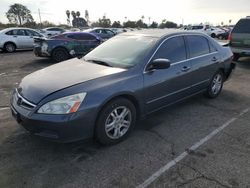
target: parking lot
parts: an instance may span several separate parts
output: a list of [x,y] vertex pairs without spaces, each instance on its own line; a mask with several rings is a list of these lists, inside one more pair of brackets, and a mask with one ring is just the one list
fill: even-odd
[[11,54],[0,52],[0,187],[106,187],[143,187],[147,186],[152,187],[250,187],[250,181],[250,137],[250,84],[250,58],[241,58],[237,63],[237,67],[229,81],[225,83],[224,89],[218,98],[211,100],[199,95],[151,115],[147,119],[139,121],[135,129],[129,138],[120,144],[104,147],[90,140],[67,144],[59,144],[43,140],[31,135],[18,125],[11,115],[9,107],[10,92],[20,81],[26,75],[32,72],[54,64],[53,60],[34,57],[33,51],[19,51]]

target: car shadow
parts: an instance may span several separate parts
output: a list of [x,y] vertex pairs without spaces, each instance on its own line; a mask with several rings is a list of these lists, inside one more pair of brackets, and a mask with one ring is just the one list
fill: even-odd
[[250,57],[241,57],[237,62],[237,64],[241,67],[246,69],[250,69]]
[[16,51],[11,53],[5,52],[2,50],[0,50],[0,54],[10,54],[23,53],[33,51],[33,49],[17,49]]

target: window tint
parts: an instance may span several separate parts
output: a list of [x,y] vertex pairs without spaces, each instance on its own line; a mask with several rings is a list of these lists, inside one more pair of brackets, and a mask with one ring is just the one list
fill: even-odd
[[101,30],[102,35],[103,34],[107,34],[107,31],[105,30]]
[[12,30],[13,34],[14,35],[23,36],[27,35],[25,33],[25,30],[21,29],[18,29],[16,30]]
[[186,59],[186,50],[184,41],[183,37],[175,37],[170,39],[169,39],[163,43],[159,49],[158,50],[154,57],[154,59],[162,58],[167,59],[169,59],[171,62],[172,63],[184,60]]
[[208,42],[206,38],[201,36],[187,36],[187,41],[190,53],[190,57],[193,58],[191,57],[196,57],[201,55],[208,54],[210,52]]
[[111,31],[107,30],[106,31],[109,35],[113,35],[115,34]]
[[66,37],[71,38],[77,40],[96,40],[96,37],[92,36],[94,35],[86,34],[76,34],[72,35],[69,35]]
[[42,36],[40,34],[34,31],[30,30],[24,30],[26,31],[26,35],[31,36]]
[[203,29],[203,26],[192,26],[192,30]]
[[98,29],[93,31],[96,33],[102,33],[102,30]]
[[236,25],[233,30],[232,32],[235,33],[250,33],[250,19],[241,19]]
[[213,45],[215,44],[213,44],[210,42],[209,41],[209,46],[211,54],[213,52],[214,52],[218,51],[216,47]]
[[47,29],[47,31],[63,31],[63,29],[59,28],[51,28]]
[[13,30],[11,30],[5,33],[7,35],[13,35]]

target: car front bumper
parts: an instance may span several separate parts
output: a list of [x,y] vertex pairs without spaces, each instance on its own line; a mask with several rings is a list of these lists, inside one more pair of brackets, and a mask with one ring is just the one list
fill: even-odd
[[40,46],[35,46],[33,52],[34,50],[34,54],[39,57],[50,57],[50,54],[46,52],[44,52]]
[[17,104],[17,100],[12,95],[11,102],[11,107],[12,115],[20,125],[21,125],[27,130],[35,135],[51,140],[58,142],[71,142],[75,141],[89,138],[93,137],[94,132],[95,120],[95,111],[92,109],[81,111],[74,113],[70,114],[60,115],[40,114],[33,111],[25,108]]

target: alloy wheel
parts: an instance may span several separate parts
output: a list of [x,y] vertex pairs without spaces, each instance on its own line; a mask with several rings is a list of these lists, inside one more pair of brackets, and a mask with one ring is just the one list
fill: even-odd
[[129,129],[132,121],[132,114],[129,108],[128,108],[124,106],[120,106],[116,108],[108,115],[108,116],[105,122],[105,131],[108,137],[112,139],[118,139],[125,135]]

